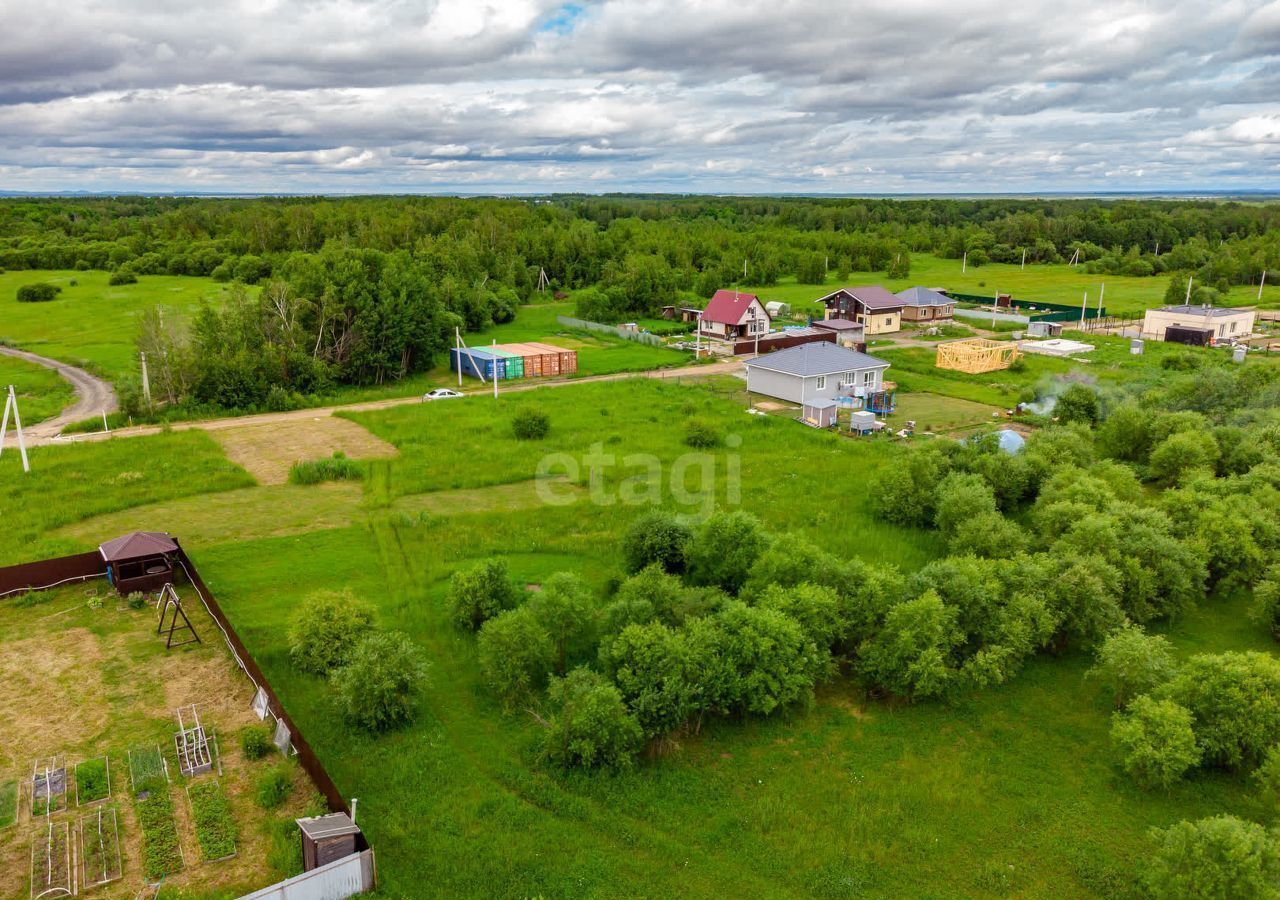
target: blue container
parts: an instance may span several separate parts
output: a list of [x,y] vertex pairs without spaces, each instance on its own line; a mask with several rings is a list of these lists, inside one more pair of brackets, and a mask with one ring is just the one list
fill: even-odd
[[477,348],[452,348],[450,352],[450,368],[454,371],[460,370],[463,374],[488,380],[496,378],[500,380],[506,378],[506,359]]

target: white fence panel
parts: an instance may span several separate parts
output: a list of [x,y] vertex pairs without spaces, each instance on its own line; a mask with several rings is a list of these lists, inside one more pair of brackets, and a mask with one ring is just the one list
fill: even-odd
[[342,900],[373,888],[372,850],[365,850],[317,868],[311,871],[244,896],[239,900]]

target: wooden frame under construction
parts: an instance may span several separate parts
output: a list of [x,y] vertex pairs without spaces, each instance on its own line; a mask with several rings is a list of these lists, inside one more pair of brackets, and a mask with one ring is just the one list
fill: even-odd
[[974,374],[1007,369],[1020,355],[1017,344],[1013,342],[1002,342],[979,338],[974,338],[941,343],[937,345],[936,367]]

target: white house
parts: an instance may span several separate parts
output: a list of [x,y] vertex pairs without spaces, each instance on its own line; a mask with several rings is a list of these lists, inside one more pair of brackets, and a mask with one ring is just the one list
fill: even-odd
[[1173,327],[1204,331],[1214,341],[1227,341],[1249,335],[1253,330],[1255,319],[1255,310],[1224,307],[1212,307],[1184,304],[1146,310],[1142,330],[1142,337],[1152,339],[1165,340],[1167,329]]
[[745,362],[748,391],[799,404],[819,399],[835,399],[841,397],[862,397],[882,390],[885,372],[890,365],[887,361],[827,342],[805,344],[765,355]]
[[701,314],[699,330],[704,337],[730,341],[752,338],[769,333],[771,326],[771,316],[756,295],[730,290],[717,290]]

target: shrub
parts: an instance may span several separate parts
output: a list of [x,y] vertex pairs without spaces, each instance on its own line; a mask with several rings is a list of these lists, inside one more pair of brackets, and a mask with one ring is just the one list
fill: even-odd
[[1169,787],[1183,777],[1187,771],[1198,763],[1200,756],[1192,726],[1192,715],[1187,709],[1169,700],[1156,700],[1144,695],[1134,700],[1127,711],[1116,713],[1111,732],[1112,742],[1120,752],[1122,768],[1143,788]]
[[629,767],[643,738],[643,734],[637,720],[627,709],[617,688],[595,672],[579,667],[564,678],[553,679],[548,691],[549,701],[555,708],[542,739],[542,754],[545,759],[564,768]]
[[667,573],[678,574],[683,573],[686,567],[688,550],[693,532],[674,515],[664,510],[654,510],[634,519],[623,540],[623,550],[626,568],[629,573],[636,573],[653,564],[660,565]]
[[722,440],[719,431],[710,423],[701,419],[690,419],[686,425],[684,443],[692,448],[707,449],[719,446]]
[[353,480],[360,480],[364,478],[365,466],[344,456],[341,452],[335,452],[332,457],[325,459],[295,462],[291,468],[288,477],[289,482],[296,485],[310,485],[328,481]]
[[959,525],[985,513],[997,513],[997,508],[994,493],[982,476],[961,472],[955,472],[940,480],[936,490],[934,523],[940,532],[949,537],[954,534]]
[[1257,622],[1266,626],[1274,639],[1280,640],[1280,564],[1274,564],[1268,568],[1254,590],[1254,604],[1251,610],[1251,617]]
[[714,707],[728,713],[768,715],[777,708],[798,702],[811,700],[816,683],[830,672],[831,660],[829,650],[813,645],[797,622],[776,609],[751,607],[740,601],[730,601],[711,619],[695,619],[689,626],[691,657],[697,671],[702,671]]
[[761,608],[776,610],[799,624],[806,638],[819,648],[830,648],[847,635],[850,626],[843,613],[841,599],[833,588],[806,583],[787,588],[774,584],[765,589],[756,605]]
[[498,558],[483,561],[468,569],[455,572],[451,579],[448,598],[454,620],[459,627],[474,631],[480,628],[485,622],[504,611],[516,607],[521,599],[521,591],[509,577],[506,563]]
[[285,802],[292,792],[293,783],[286,768],[278,765],[267,769],[258,779],[256,789],[256,800],[259,806],[265,809],[275,809]]
[[546,412],[535,408],[523,408],[513,417],[512,426],[514,436],[520,440],[539,440],[547,437],[550,431],[550,420]]
[[138,283],[138,277],[130,270],[125,268],[121,268],[110,274],[108,281],[109,286],[120,286],[134,284]]
[[61,291],[61,287],[46,283],[33,283],[20,286],[17,290],[16,297],[17,301],[27,303],[52,301]]
[[374,617],[372,609],[356,600],[347,592],[319,592],[308,597],[294,618],[289,633],[290,653],[293,664],[303,671],[323,675],[345,664],[357,643],[374,627]]
[[258,760],[264,758],[275,747],[271,739],[272,735],[269,727],[262,725],[251,725],[242,730],[240,735],[241,749],[247,760]]
[[1160,694],[1186,707],[1192,714],[1195,732],[1205,764],[1235,768],[1259,762],[1273,745],[1280,743],[1280,661],[1267,654],[1254,652],[1217,654],[1197,654],[1186,661],[1175,678],[1160,690]]
[[1259,766],[1253,773],[1253,777],[1259,784],[1264,801],[1273,807],[1280,802],[1280,745],[1276,745],[1268,750]]
[[949,689],[956,675],[952,655],[964,637],[957,624],[958,610],[943,604],[936,591],[930,589],[916,599],[902,602],[889,609],[883,625],[876,634],[860,646],[860,661],[862,672],[869,680],[894,694],[912,699],[920,699],[942,695]]
[[540,623],[550,637],[555,648],[557,673],[562,675],[566,672],[569,655],[584,647],[594,628],[595,608],[591,592],[577,575],[562,572],[552,575],[542,586],[542,590],[534,595],[528,604],[531,615]]
[[1194,470],[1206,470],[1212,472],[1220,453],[1212,431],[1184,431],[1170,435],[1152,450],[1149,464],[1151,476],[1156,480],[1169,484],[1176,482],[1187,473]]
[[758,519],[743,511],[714,514],[704,522],[690,546],[688,555],[689,575],[694,584],[718,587],[735,595],[744,583],[752,565],[770,544],[770,537]]
[[365,636],[351,652],[349,662],[332,674],[332,684],[337,704],[342,715],[350,723],[369,732],[383,732],[409,723],[416,717],[418,700],[426,682],[428,665],[419,649],[403,634],[374,632]]
[[556,647],[549,633],[526,606],[507,611],[484,623],[477,637],[477,649],[481,671],[486,681],[508,709],[513,708],[543,685],[556,659]]
[[1099,649],[1096,662],[1088,674],[1101,680],[1112,693],[1115,706],[1120,708],[1138,695],[1148,693],[1170,680],[1176,671],[1171,643],[1162,636],[1146,634],[1140,626],[1129,624],[1109,634]]
[[1250,823],[1229,815],[1222,815],[1193,822],[1183,821],[1163,830],[1153,830],[1152,837],[1158,846],[1146,869],[1144,880],[1151,895],[1158,900],[1181,900],[1185,898],[1230,898],[1234,900],[1275,897],[1275,883],[1280,877],[1280,847],[1275,834],[1254,823]]
[[1078,423],[1093,426],[1100,420],[1100,409],[1098,396],[1094,391],[1084,385],[1076,383],[1070,386],[1060,395],[1054,407],[1053,412],[1058,421],[1063,424]]

